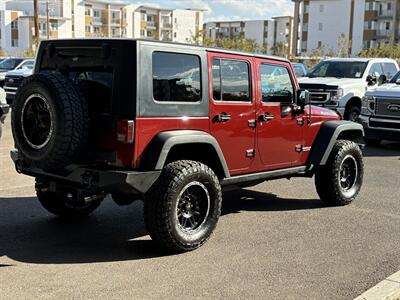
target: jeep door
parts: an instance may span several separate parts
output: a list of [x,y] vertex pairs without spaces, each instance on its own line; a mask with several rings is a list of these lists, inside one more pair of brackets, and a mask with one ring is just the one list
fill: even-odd
[[249,57],[219,53],[209,53],[208,55],[210,86],[210,129],[212,134],[217,140],[224,154],[231,176],[248,172],[254,160],[255,148],[255,128],[256,124],[255,117],[254,82],[252,74],[253,70],[252,66],[253,58]]
[[302,148],[303,133],[303,125],[305,121],[302,114],[297,116],[295,112],[296,106],[295,101],[296,97],[297,85],[289,63],[283,62],[272,61],[261,59],[256,59],[257,81],[257,99],[256,103],[257,119],[257,150],[263,170],[270,170],[283,168],[300,165],[301,151],[305,150]]

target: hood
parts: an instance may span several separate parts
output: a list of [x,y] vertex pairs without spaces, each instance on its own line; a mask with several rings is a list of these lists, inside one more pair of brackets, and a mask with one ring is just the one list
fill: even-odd
[[314,116],[321,116],[326,117],[331,120],[339,120],[340,118],[340,116],[334,111],[333,110],[318,106],[310,105],[312,106],[307,105],[304,110],[306,115],[308,113],[311,107],[311,109],[311,115]]
[[321,84],[333,86],[341,86],[339,87],[357,84],[360,84],[360,80],[362,80],[362,78],[344,78],[324,77],[314,77],[312,78],[306,77],[302,78],[299,78],[299,84],[302,85],[302,84],[306,85],[310,84],[315,85],[319,85]]
[[18,70],[14,70],[7,72],[7,76],[11,75],[12,76],[21,76],[26,77],[32,75],[33,71],[32,69],[20,69]]
[[387,83],[389,84],[384,84],[368,91],[367,93],[366,91],[366,95],[377,96],[387,97],[394,98],[400,98],[400,85],[392,83]]

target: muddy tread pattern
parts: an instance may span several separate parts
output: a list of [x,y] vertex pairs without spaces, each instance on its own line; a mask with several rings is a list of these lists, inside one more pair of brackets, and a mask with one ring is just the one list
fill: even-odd
[[[76,160],[86,143],[88,135],[89,117],[88,108],[85,100],[81,97],[71,81],[60,73],[44,73],[30,76],[23,81],[16,96],[16,101],[24,101],[18,97],[24,91],[37,82],[48,88],[53,97],[56,97],[59,102],[63,115],[62,126],[63,130],[57,132],[55,139],[54,147],[50,153],[43,159],[39,161],[29,161],[30,159],[25,156],[26,161],[44,169],[55,169],[64,167],[70,164]],[[14,138],[18,147],[20,137],[15,127],[16,122],[20,122],[16,118],[16,114],[12,113],[12,125]],[[21,154],[24,155],[23,151]]]
[[338,182],[340,163],[343,157],[350,152],[355,156],[359,163],[360,185],[362,185],[363,177],[363,171],[364,169],[362,157],[362,153],[359,147],[355,142],[347,140],[338,140],[334,146],[327,162],[326,165],[318,169],[315,175],[315,183],[318,195],[322,201],[329,205],[341,206],[349,204],[355,199],[359,192],[359,189],[351,198],[347,198],[342,195]]
[[157,242],[162,246],[173,252],[178,253],[190,251],[200,247],[210,238],[211,233],[195,243],[183,243],[174,238],[172,231],[172,225],[169,218],[172,213],[170,204],[171,200],[170,195],[176,193],[176,188],[180,182],[189,175],[198,172],[202,172],[207,174],[212,178],[214,187],[217,189],[217,206],[215,210],[209,212],[213,215],[210,217],[217,221],[221,213],[222,197],[221,187],[218,179],[214,172],[207,166],[199,162],[187,160],[179,160],[171,163],[165,166],[159,179],[151,189],[146,197],[144,205],[144,216],[147,229],[152,239]]

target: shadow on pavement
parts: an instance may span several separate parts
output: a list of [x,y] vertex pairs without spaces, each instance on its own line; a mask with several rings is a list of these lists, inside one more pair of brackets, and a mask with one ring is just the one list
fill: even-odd
[[[0,256],[6,256],[16,261],[40,264],[64,264],[117,261],[145,259],[170,255],[159,249],[157,245],[151,241],[147,234],[143,221],[143,207],[141,201],[136,202],[130,206],[118,207],[110,199],[106,199],[100,208],[91,216],[84,220],[67,221],[54,217],[46,212],[40,205],[35,197],[13,198],[0,198]],[[225,193],[222,214],[238,213],[242,211],[280,211],[319,208],[324,206],[319,200],[281,199],[275,195],[247,190]],[[2,268],[9,265],[0,265]]]
[[378,146],[367,146],[363,151],[363,155],[367,157],[383,157],[396,156],[400,156],[400,143],[388,142],[382,142],[382,144]]

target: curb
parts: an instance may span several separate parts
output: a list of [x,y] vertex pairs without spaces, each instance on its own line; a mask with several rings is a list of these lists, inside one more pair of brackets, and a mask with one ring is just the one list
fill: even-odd
[[400,270],[385,279],[359,296],[353,300],[400,300]]

